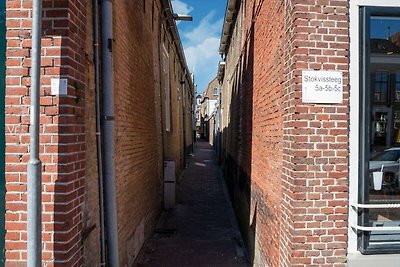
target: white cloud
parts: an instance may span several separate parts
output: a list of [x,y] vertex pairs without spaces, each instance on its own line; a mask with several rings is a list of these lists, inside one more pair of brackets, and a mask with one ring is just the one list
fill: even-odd
[[172,0],[171,2],[172,4],[174,13],[185,15],[187,15],[193,11],[193,7],[192,7],[185,3],[179,0]]
[[219,55],[220,31],[221,31],[223,19],[214,19],[215,15],[213,10],[202,19],[197,27],[190,31],[184,32],[182,33],[183,39],[183,44],[188,65],[191,70],[195,70],[196,83],[198,84],[198,91],[201,92],[207,86],[208,82],[216,76],[217,72],[217,64],[221,59]]
[[214,62],[216,58],[218,62],[219,55],[218,54],[219,38],[211,37],[203,38],[202,42],[186,48],[185,52],[189,66],[195,67],[196,71],[203,67],[213,68],[214,66],[216,69],[216,65],[209,65],[210,61]]
[[198,26],[193,30],[189,32],[184,33],[184,36],[189,43],[193,43],[195,44],[201,42],[206,38],[209,37],[218,37],[219,39],[219,33],[221,29],[222,25],[222,19],[216,21],[212,21],[215,15],[215,11],[212,11],[206,15],[200,22]]

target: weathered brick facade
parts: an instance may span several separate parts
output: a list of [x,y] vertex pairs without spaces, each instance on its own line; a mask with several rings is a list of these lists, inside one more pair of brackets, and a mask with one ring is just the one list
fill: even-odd
[[[228,9],[235,11],[234,22],[229,30],[230,36],[222,52],[226,55],[226,68],[220,75],[222,86],[222,117],[225,174],[251,258],[256,266],[344,266],[346,262],[348,194],[348,134],[349,116],[348,71],[349,37],[348,1],[256,1],[238,1],[233,9],[228,2]],[[343,103],[333,105],[307,104],[302,102],[301,81],[302,70],[335,70],[343,72],[344,82]]]
[[[178,162],[177,176],[184,166],[185,152],[189,151],[192,143],[191,112],[193,97],[193,87],[180,44],[170,27],[175,24],[166,11],[171,6],[169,1],[118,1],[113,1],[115,18],[113,47],[115,100],[115,150],[119,252],[120,266],[131,266],[141,246],[153,228],[162,206],[163,159],[168,156]],[[43,0],[41,76],[41,103],[40,157],[43,164],[43,217],[43,266],[100,266],[98,186],[96,148],[95,107],[92,10],[91,1],[77,0],[71,1]],[[29,128],[31,33],[32,0],[9,0],[7,4],[7,53],[5,121],[6,125],[6,262],[7,266],[22,266],[26,264],[26,168],[29,157]],[[175,143],[171,145],[162,127],[164,114],[162,107],[165,101],[161,88],[161,42],[164,35],[169,37],[171,68],[171,101]],[[50,84],[52,78],[64,78],[68,80],[68,92],[66,96],[52,94]],[[166,154],[166,141],[174,153]]]
[[186,65],[181,63],[184,59],[184,55],[179,53],[182,49],[177,39],[179,38],[176,27],[170,24],[171,19],[165,11],[168,10],[168,1],[161,1],[162,3],[158,10],[161,20],[152,22],[160,24],[154,27],[159,27],[160,36],[158,37],[160,41],[159,46],[160,70],[161,68],[159,87],[160,85],[161,107],[162,112],[163,148],[164,158],[168,160],[174,160],[176,165],[176,176],[180,177],[185,166],[185,157],[188,156],[192,148],[192,131],[191,112],[194,95],[194,89],[191,82],[190,73]]

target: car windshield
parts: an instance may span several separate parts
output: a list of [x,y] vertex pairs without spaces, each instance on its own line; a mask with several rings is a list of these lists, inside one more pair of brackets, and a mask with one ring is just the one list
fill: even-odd
[[387,150],[389,151],[385,151],[380,154],[377,155],[370,160],[374,161],[397,161],[400,157],[400,150]]

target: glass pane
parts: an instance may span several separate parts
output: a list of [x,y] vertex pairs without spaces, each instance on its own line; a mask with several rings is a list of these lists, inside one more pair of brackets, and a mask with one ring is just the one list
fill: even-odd
[[395,82],[395,102],[400,102],[400,72],[398,71],[396,71]]
[[[400,100],[400,19],[393,17],[382,17],[372,16],[370,20],[370,67],[371,76],[370,90],[371,100],[366,111],[370,113],[370,120],[369,124],[371,128],[368,141],[370,145],[368,169],[368,178],[366,196],[367,203],[377,203],[381,204],[400,203],[400,189],[399,185],[400,163],[400,135],[399,131],[400,121],[400,105],[390,99]],[[364,212],[369,226],[400,226],[400,209],[370,209]],[[383,246],[400,246],[400,232],[388,232],[372,231],[369,236],[368,249]]]
[[[400,241],[400,232],[386,231],[372,231],[370,236],[369,243],[369,248],[372,249],[378,250],[383,247],[391,249],[399,247]],[[371,209],[369,215],[372,222],[372,226],[374,226],[378,228],[381,227],[395,226],[398,227],[400,226],[400,215],[397,209],[388,209],[384,210],[380,209]]]
[[388,55],[395,54],[400,54],[400,46],[399,48],[400,40],[400,19],[395,17],[371,17],[371,53],[384,54]]
[[373,87],[374,94],[373,97],[373,101],[376,102],[382,102],[386,103],[387,101],[388,94],[389,90],[389,76],[390,76],[389,72],[385,71],[376,71],[375,74],[375,81]]

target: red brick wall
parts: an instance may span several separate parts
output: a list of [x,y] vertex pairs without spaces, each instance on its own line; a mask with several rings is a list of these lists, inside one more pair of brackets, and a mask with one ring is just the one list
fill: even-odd
[[[16,1],[7,1],[7,30],[6,93],[5,105],[6,159],[5,173],[6,183],[6,234],[5,253],[8,263],[12,261],[20,261],[25,258],[26,242],[26,167],[28,160],[26,154],[28,151],[29,137],[28,130],[29,121],[28,112],[29,91],[26,85],[26,80],[29,73],[29,68],[23,64],[29,60],[29,56],[30,40],[23,42],[23,36],[29,36],[29,25],[26,19],[32,3]],[[51,122],[53,117],[49,116],[46,120]]]
[[[83,190],[84,186],[84,167],[85,138],[84,131],[85,67],[86,66],[85,49],[86,22],[85,13],[85,1],[49,1],[43,1],[42,56],[41,121],[41,159],[43,163],[43,236],[43,260],[47,263],[51,262],[68,265],[82,262],[81,243]],[[6,258],[8,264],[23,262],[26,258],[26,165],[28,160],[29,128],[30,74],[31,24],[31,1],[7,1],[7,50],[6,113],[7,136],[6,153],[6,231]],[[68,78],[68,96],[62,97],[51,95],[50,82],[51,77]]]
[[[99,258],[99,223],[95,129],[92,22],[91,5],[88,1],[73,1],[43,0],[41,118],[40,156],[43,163],[43,255],[45,265],[86,266],[97,265]],[[161,17],[165,15],[161,1],[129,1],[115,0],[114,5],[114,68],[116,115],[116,169],[120,265],[131,265],[142,245],[154,226],[162,205],[162,162],[163,158],[162,121],[162,100],[160,70]],[[7,4],[7,30],[6,125],[6,256],[8,265],[26,264],[26,165],[28,161],[29,127],[31,25],[31,1],[9,0]],[[177,91],[183,69],[179,62],[176,47],[171,44],[171,88],[174,92],[174,127],[178,136],[173,136],[177,143],[174,149],[180,171],[183,166],[183,134],[182,103]],[[50,78],[68,78],[68,96],[51,95]]]
[[86,163],[85,174],[85,186],[83,212],[82,220],[83,220],[83,231],[82,235],[84,264],[86,266],[100,265],[100,229],[99,206],[98,177],[97,151],[96,138],[96,124],[94,71],[93,48],[93,27],[91,27],[93,22],[92,5],[88,0],[86,8],[86,23],[88,26],[86,32],[86,48],[88,63],[85,70],[86,78],[85,109],[85,159]]
[[280,204],[282,200],[282,175],[283,149],[282,145],[283,137],[283,102],[284,88],[283,84],[284,78],[284,2],[277,0],[270,0],[262,2],[255,1],[254,7],[246,9],[253,14],[254,25],[249,34],[249,56],[248,75],[252,75],[252,119],[251,188],[251,202],[253,229],[256,229],[255,241],[260,248],[255,260],[260,266],[280,266],[279,262],[280,236],[280,227],[282,215]]
[[256,266],[264,266],[278,262],[279,256],[280,204],[280,194],[281,182],[279,178],[282,172],[282,142],[283,138],[282,121],[283,110],[280,108],[283,101],[283,37],[284,33],[283,24],[283,10],[284,4],[280,1],[246,1],[246,5],[240,7],[227,58],[227,68],[225,73],[222,97],[224,112],[228,112],[229,122],[224,122],[224,149],[225,153],[224,166],[225,174],[245,241],[251,257]]
[[158,154],[161,143],[161,134],[156,131],[160,119],[156,113],[158,100],[156,102],[154,55],[154,38],[158,39],[157,25],[152,25],[152,1],[130,1],[116,0],[114,4],[114,36],[115,40],[113,49],[114,63],[115,107],[116,161],[117,205],[120,266],[131,266],[144,241],[149,235],[156,222],[156,218],[161,210],[161,190],[162,186],[161,171],[162,163]]
[[[286,80],[285,89],[284,140],[283,209],[288,216],[283,222],[282,237],[282,258],[283,262],[295,266],[308,266],[312,265],[327,266],[345,266],[347,241],[348,177],[348,74],[349,33],[348,0],[330,1],[318,0],[313,3],[304,3],[300,1],[291,1],[286,8],[287,16],[287,31],[285,53]],[[338,70],[343,72],[344,82],[344,104],[330,105],[302,104],[301,99],[301,73],[303,69],[326,70]]]
[[[255,265],[264,266],[343,266],[346,258],[348,191],[348,61],[348,1],[299,1],[256,0],[244,2],[239,10],[235,29],[232,33],[223,88],[224,113],[228,112],[229,122],[224,130],[225,157],[224,161],[225,173],[249,251]],[[344,104],[328,105],[304,104],[301,99],[301,70],[341,70],[344,77]],[[250,188],[246,195],[246,183]],[[243,32],[241,38],[237,31]]]

